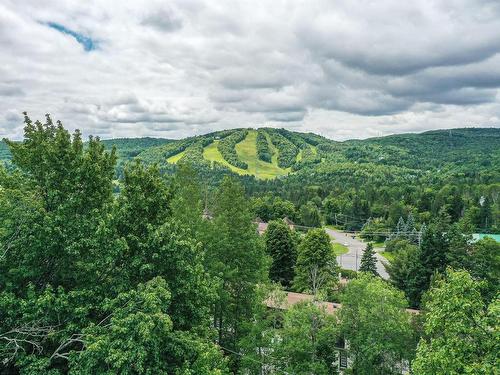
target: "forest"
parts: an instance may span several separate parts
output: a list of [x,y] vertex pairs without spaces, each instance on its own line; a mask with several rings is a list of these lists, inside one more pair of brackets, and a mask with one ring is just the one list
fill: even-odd
[[[79,131],[71,133],[48,115],[44,121],[33,121],[25,114],[24,140],[0,143],[0,292],[0,374],[340,374],[496,374],[500,366],[500,243],[488,236],[475,241],[473,233],[500,233],[500,129],[459,129],[341,142],[335,142],[314,134],[267,128],[256,133],[255,157],[277,175],[270,179],[245,171],[239,146],[252,131],[243,128],[178,140],[126,139],[102,141],[94,136],[85,141]],[[355,232],[368,243],[358,272],[341,269],[325,227]],[[379,242],[392,257],[387,266],[389,281],[380,278],[374,266],[374,247]],[[312,297],[288,306],[288,292]],[[269,224],[263,235],[257,233],[256,216]],[[297,229],[282,219],[292,219]]]

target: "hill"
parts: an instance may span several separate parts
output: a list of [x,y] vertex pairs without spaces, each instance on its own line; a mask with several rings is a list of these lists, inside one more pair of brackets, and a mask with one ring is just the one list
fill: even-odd
[[[102,140],[108,150],[115,144],[118,154],[120,171],[125,162],[137,158],[149,163],[158,163],[164,170],[171,171],[180,160],[188,161],[207,173],[214,170],[237,174],[241,176],[254,176],[260,179],[271,179],[288,175],[301,171],[320,173],[338,172],[339,168],[347,168],[348,172],[367,170],[375,166],[389,168],[392,174],[403,168],[405,173],[414,172],[433,171],[440,174],[462,174],[466,176],[473,176],[479,174],[496,174],[494,166],[500,165],[500,128],[469,128],[431,131],[417,134],[401,134],[362,140],[352,140],[337,142],[315,134],[294,132],[283,129],[260,128],[258,129],[232,129],[176,140],[149,138],[127,138]],[[11,157],[4,142],[0,142],[0,160],[7,160]]]
[[440,173],[476,173],[482,170],[491,170],[491,166],[500,165],[500,129],[490,128],[470,128],[432,131],[418,134],[405,134],[359,140],[353,140],[338,142],[310,133],[293,132],[282,129],[262,128],[258,129],[236,129],[188,138],[145,150],[139,154],[138,158],[163,165],[173,165],[182,160],[188,160],[195,164],[207,167],[217,165],[240,175],[252,175],[263,180],[282,176],[302,170],[327,171],[343,163],[366,164],[404,168],[420,171],[434,170]]

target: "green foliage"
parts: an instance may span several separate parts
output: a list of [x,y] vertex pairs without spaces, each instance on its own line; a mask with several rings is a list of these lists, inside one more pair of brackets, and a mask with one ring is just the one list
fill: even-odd
[[400,365],[402,360],[412,360],[416,344],[411,325],[410,315],[405,311],[406,303],[403,294],[380,279],[369,274],[361,274],[356,278],[348,283],[341,297],[342,307],[339,314],[340,328],[344,337],[349,343],[349,352],[353,363],[352,367],[355,374],[401,374]]
[[138,373],[228,374],[222,354],[210,341],[210,312],[216,296],[215,283],[204,268],[204,255],[195,228],[184,226],[185,216],[173,216],[170,207],[181,208],[188,193],[169,188],[156,167],[146,167],[136,162],[125,167],[123,187],[118,198],[112,195],[112,181],[114,177],[114,151],[107,153],[98,139],[91,139],[85,148],[77,132],[72,139],[60,123],[55,127],[48,116],[45,124],[33,123],[26,117],[26,139],[22,142],[9,144],[17,169],[10,172],[0,166],[0,372],[34,374]]
[[248,169],[248,164],[243,162],[239,159],[235,148],[236,144],[244,140],[247,134],[247,130],[239,130],[241,131],[236,131],[219,141],[217,148],[227,162],[234,166],[243,169]]
[[285,373],[300,374],[306,375],[311,374],[324,375],[336,373],[335,361],[337,356],[335,348],[336,340],[338,335],[335,317],[327,314],[323,309],[310,302],[297,304],[284,313],[282,329],[276,330],[275,339],[271,345],[274,367]]
[[288,200],[284,200],[279,197],[274,197],[270,195],[265,195],[267,196],[253,198],[252,203],[252,208],[256,216],[267,222],[267,221],[281,219],[287,217],[292,220],[296,220],[297,216],[296,210],[294,204]]
[[[247,334],[248,326],[258,301],[257,284],[266,282],[268,273],[267,266],[268,262],[263,245],[252,222],[253,216],[241,185],[233,179],[225,178],[217,191],[213,210],[214,218],[207,224],[205,238],[207,249],[206,263],[208,270],[219,279],[219,285],[216,292],[217,296],[213,309],[213,319],[214,325],[218,332],[218,341],[220,345],[232,351],[237,351],[240,340]],[[233,357],[232,368],[237,369],[239,365],[239,357]]]
[[290,286],[294,277],[294,269],[297,256],[296,244],[289,227],[284,221],[279,220],[269,222],[269,224],[265,233],[265,242],[267,254],[271,257],[272,260],[269,272],[269,276],[272,281],[277,282],[284,286],[286,288]]
[[257,136],[256,142],[257,154],[259,159],[264,161],[270,163],[272,162],[271,157],[272,159],[272,152],[269,146],[266,135],[264,130],[259,130]]
[[420,249],[416,246],[406,242],[405,246],[400,248],[395,254],[394,258],[386,268],[390,276],[391,283],[404,292],[412,307],[418,307],[422,292],[425,288],[425,282],[423,266],[420,262],[421,256]]
[[411,367],[415,373],[424,375],[429,374],[493,374],[497,372],[499,367],[498,349],[499,337],[498,327],[500,304],[498,299],[493,300],[487,307],[480,296],[480,283],[474,281],[466,271],[453,271],[449,269],[444,277],[437,280],[425,297],[424,308],[424,336],[418,344],[417,355]]
[[300,207],[300,216],[301,222],[304,226],[315,227],[321,227],[321,217],[319,211],[317,207],[313,202],[310,201]]
[[331,293],[336,281],[336,258],[332,248],[331,239],[324,229],[319,228],[308,231],[298,248],[298,254],[293,285],[295,290],[309,292],[315,295],[321,292],[327,293]]
[[484,281],[482,285],[482,295],[489,301],[496,297],[500,291],[500,244],[491,238],[484,238],[474,244],[470,253],[468,260],[468,266],[467,268],[470,272],[471,276]]
[[295,164],[297,155],[299,150],[293,143],[281,134],[277,130],[271,129],[266,130],[270,136],[272,142],[278,150],[278,165],[282,168],[286,168],[290,167]]
[[379,276],[377,270],[377,266],[376,268],[377,261],[372,243],[368,243],[363,253],[359,270],[361,272],[365,272],[370,273],[375,276]]

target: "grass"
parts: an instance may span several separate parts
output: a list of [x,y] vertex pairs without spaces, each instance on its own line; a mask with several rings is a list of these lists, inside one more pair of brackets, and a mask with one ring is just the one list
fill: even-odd
[[[239,159],[249,165],[247,170],[236,167],[228,163],[221,155],[217,148],[219,140],[216,140],[204,148],[203,153],[204,159],[217,162],[229,168],[234,172],[240,175],[254,175],[260,179],[270,179],[290,173],[292,168],[283,169],[278,166],[278,150],[272,143],[268,134],[265,133],[268,144],[272,154],[272,159],[271,163],[266,162],[258,159],[256,145],[257,131],[252,129],[248,131],[246,138],[235,146],[236,151]],[[184,155],[184,151],[168,158],[166,162],[174,164],[178,162]]]
[[248,164],[248,173],[256,176],[258,178],[267,179],[287,174],[287,170],[278,167],[277,160],[277,149],[273,150],[272,164],[258,159],[256,146],[257,130],[249,130],[245,139],[241,142],[237,144],[235,148],[240,160]]
[[167,162],[173,164],[175,164],[184,156],[185,152],[186,151],[183,151],[179,153],[172,156],[168,158],[167,157]]
[[380,254],[386,259],[390,262],[392,262],[394,260],[395,256],[392,252],[382,251],[384,252],[379,252],[379,254]]
[[348,248],[345,246],[341,244],[337,243],[333,242],[335,243],[332,243],[333,249],[336,256],[341,256],[339,255],[345,254],[348,252]]
[[385,248],[385,242],[383,241],[379,242],[373,242],[373,246],[376,248]]
[[250,174],[248,171],[234,166],[228,163],[223,157],[219,151],[217,147],[219,140],[216,140],[204,148],[203,152],[203,156],[205,160],[211,161],[215,161],[229,168],[234,172],[240,175]]

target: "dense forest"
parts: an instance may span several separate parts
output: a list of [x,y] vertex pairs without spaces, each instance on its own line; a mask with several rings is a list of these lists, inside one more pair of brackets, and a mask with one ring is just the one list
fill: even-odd
[[[0,256],[0,374],[246,374],[400,374],[406,370],[416,374],[495,374],[500,366],[499,322],[500,244],[491,238],[473,240],[472,233],[500,233],[500,129],[458,129],[343,142],[335,142],[313,134],[274,129],[223,131],[181,140],[125,139],[102,141],[95,137],[84,141],[78,131],[72,134],[48,116],[43,123],[25,116],[24,140],[0,143]],[[325,226],[355,232],[367,241],[359,272],[341,270]],[[374,242],[383,244],[392,257],[387,267],[391,279],[383,280],[374,268]],[[288,291],[312,297],[290,306],[286,304]],[[259,237],[254,218],[269,222],[265,233]],[[300,231],[284,221],[285,217],[306,228]]]

